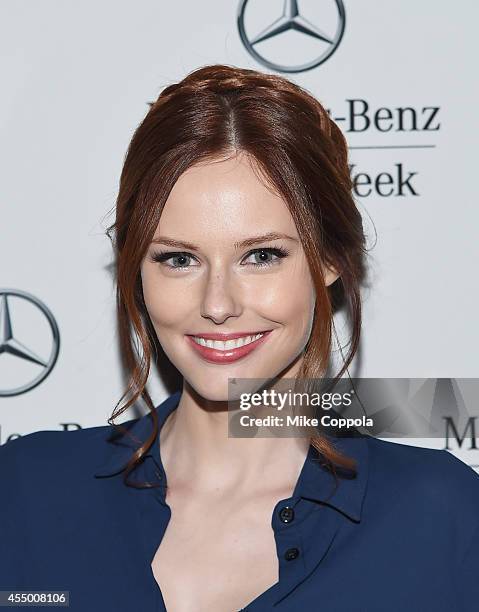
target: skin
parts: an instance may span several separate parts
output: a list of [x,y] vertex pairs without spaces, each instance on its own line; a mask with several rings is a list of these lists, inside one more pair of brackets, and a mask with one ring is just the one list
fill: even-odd
[[[161,236],[189,242],[199,247],[198,251],[152,243],[142,263],[141,272],[145,302],[159,340],[168,358],[184,376],[183,392],[177,409],[172,413],[160,430],[161,455],[168,482],[167,502],[173,513],[151,567],[159,585],[169,612],[217,612],[244,607],[278,580],[278,559],[270,518],[276,502],[291,496],[309,448],[308,438],[228,438],[228,378],[267,378],[275,376],[293,378],[302,363],[304,348],[311,333],[316,293],[295,225],[284,200],[265,185],[252,168],[249,158],[242,153],[233,158],[194,166],[181,176],[170,193],[153,240]],[[274,330],[263,344],[247,356],[231,364],[206,363],[189,345],[184,334],[265,330]],[[233,242],[272,232],[284,233],[292,238],[271,240],[236,250]],[[290,251],[286,257],[267,256],[270,266],[258,266],[263,261],[255,249],[280,246]],[[152,259],[153,252],[188,253],[186,261],[177,257],[160,264]],[[324,269],[327,286],[339,278],[334,270]]]

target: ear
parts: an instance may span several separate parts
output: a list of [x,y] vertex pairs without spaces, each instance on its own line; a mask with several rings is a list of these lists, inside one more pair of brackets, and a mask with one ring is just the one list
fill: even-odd
[[338,279],[340,275],[336,270],[335,268],[331,266],[327,266],[323,264],[323,275],[326,287],[331,285]]

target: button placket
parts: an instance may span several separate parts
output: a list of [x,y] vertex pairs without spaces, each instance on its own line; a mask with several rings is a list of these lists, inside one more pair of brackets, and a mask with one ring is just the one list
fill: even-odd
[[303,512],[295,506],[302,500],[295,498],[281,500],[277,505],[274,512],[273,525],[277,542],[277,547],[278,557],[280,561],[280,576],[284,579],[292,571],[297,571],[297,565],[299,561],[294,561],[301,555],[301,537],[299,527],[304,519]]

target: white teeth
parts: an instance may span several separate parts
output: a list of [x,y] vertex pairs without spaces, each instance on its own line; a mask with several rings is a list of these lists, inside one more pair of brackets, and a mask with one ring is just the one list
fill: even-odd
[[258,339],[264,335],[264,333],[260,333],[253,336],[248,336],[230,340],[226,341],[207,340],[201,337],[193,336],[193,340],[198,344],[217,350],[223,350],[221,351],[229,350],[243,346],[252,342]]

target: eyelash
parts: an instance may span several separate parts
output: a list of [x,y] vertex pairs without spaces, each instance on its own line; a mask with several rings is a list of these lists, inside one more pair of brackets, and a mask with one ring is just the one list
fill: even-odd
[[[266,252],[277,256],[279,260],[275,260],[267,262],[248,264],[257,267],[266,267],[274,265],[281,259],[285,257],[289,254],[288,250],[282,247],[271,247],[269,248],[261,248],[250,251],[245,257],[245,259],[256,253],[261,252]],[[194,259],[194,256],[186,252],[172,252],[158,251],[151,254],[151,261],[158,263],[163,264],[172,269],[177,270],[183,270],[188,268],[190,266],[171,266],[166,264],[166,261],[174,257],[183,256],[189,257]]]

